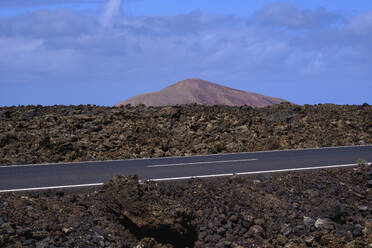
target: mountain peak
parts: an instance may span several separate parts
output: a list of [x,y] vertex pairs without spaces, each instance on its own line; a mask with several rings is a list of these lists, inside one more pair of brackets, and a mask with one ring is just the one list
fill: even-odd
[[173,85],[180,84],[193,84],[206,83],[210,83],[210,82],[197,78],[191,78],[183,80],[182,80],[173,84]]
[[188,104],[192,104],[194,103],[204,105],[225,105],[234,106],[249,105],[255,107],[262,107],[280,103],[286,101],[278,98],[274,98],[250,92],[242,91],[196,78],[191,78],[189,79],[183,80],[173,84],[161,90],[161,91],[138,95],[116,105],[117,106],[129,104],[134,105],[144,104],[148,106],[160,106]]
[[182,80],[171,85],[165,88],[182,87],[190,87],[210,85],[218,85],[204,80],[197,78],[190,78],[188,79]]

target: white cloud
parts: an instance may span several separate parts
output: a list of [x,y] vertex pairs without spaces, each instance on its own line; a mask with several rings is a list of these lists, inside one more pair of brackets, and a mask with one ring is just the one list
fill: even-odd
[[368,36],[372,37],[372,11],[368,12],[362,13],[351,19],[348,24],[347,27],[350,31],[356,34],[361,35],[370,35]]
[[102,0],[1,0],[0,3],[0,7],[7,8],[31,7],[40,6],[46,6],[62,4],[100,4],[104,1]]
[[123,0],[108,0],[108,1],[105,7],[104,8],[104,13],[103,11],[101,22],[103,27],[106,28],[111,28],[113,24],[114,19],[120,12]]
[[264,25],[273,26],[280,26],[295,29],[301,29],[318,28],[330,25],[338,22],[344,20],[341,14],[334,12],[328,12],[323,8],[319,8],[315,10],[307,9],[298,9],[293,5],[289,3],[283,2],[277,2],[275,3],[265,5],[262,9],[254,13],[253,17],[253,21],[257,22]]
[[25,73],[29,74],[36,73],[52,73],[61,74],[73,71],[75,67],[78,57],[76,51],[69,49],[49,49],[45,47],[44,41],[37,39],[7,38],[0,38],[0,47],[6,47],[6,49],[0,49],[0,64],[3,71],[2,73]]

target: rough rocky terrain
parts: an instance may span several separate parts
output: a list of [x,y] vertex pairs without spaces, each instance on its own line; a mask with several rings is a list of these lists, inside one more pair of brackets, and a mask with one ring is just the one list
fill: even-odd
[[264,108],[216,106],[187,105],[168,107],[150,107],[140,106],[104,107],[84,105],[76,106],[51,106],[47,107],[37,106],[0,107],[0,165],[34,163],[82,161],[114,159],[173,156],[282,149],[351,145],[372,144],[372,106],[367,104],[359,105],[311,105],[300,106],[284,103]]
[[187,104],[198,104],[210,106],[211,105],[218,105],[237,106],[248,105],[254,107],[265,107],[287,101],[282,99],[266,96],[259,94],[235,89],[203,80],[199,79],[186,79],[171,85],[157,92],[148,93],[132,97],[116,105],[117,106],[130,104],[136,106],[140,104],[144,104],[147,106],[169,106]]
[[146,182],[139,183],[136,176],[117,176],[100,188],[80,192],[68,191],[53,191],[26,193],[14,193],[0,194],[0,247],[134,247],[138,248],[185,247],[284,247],[288,248],[307,247],[342,247],[353,248],[372,247],[372,166],[362,164],[356,168],[335,169],[249,177],[234,176],[227,178],[156,183]]

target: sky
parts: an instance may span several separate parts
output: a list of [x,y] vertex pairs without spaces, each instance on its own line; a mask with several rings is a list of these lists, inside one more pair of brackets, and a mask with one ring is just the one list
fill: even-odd
[[372,103],[372,0],[339,0],[335,1],[313,0],[272,1],[264,0],[249,1],[245,0],[189,0],[185,1],[163,0],[152,1],[148,0],[0,0],[0,106],[39,104],[44,105],[62,104],[67,105],[90,104],[111,106],[132,96],[161,89],[173,83],[188,78],[200,78],[234,88],[280,98],[299,104],[316,104],[320,103],[353,104]]

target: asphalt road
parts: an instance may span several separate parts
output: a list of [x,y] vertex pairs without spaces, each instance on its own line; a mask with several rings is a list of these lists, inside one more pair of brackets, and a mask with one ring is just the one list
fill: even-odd
[[178,157],[111,161],[34,165],[0,166],[0,193],[11,191],[36,190],[50,188],[79,187],[99,185],[118,174],[126,175],[131,174],[137,174],[141,179],[172,180],[194,177],[206,177],[223,176],[233,174],[249,174],[310,169],[351,166],[355,165],[358,157],[372,163],[372,146],[357,146],[353,147],[344,147],[313,149],[258,152],[185,157]]

